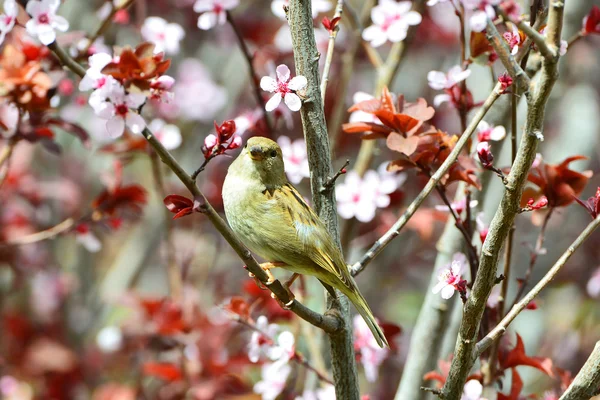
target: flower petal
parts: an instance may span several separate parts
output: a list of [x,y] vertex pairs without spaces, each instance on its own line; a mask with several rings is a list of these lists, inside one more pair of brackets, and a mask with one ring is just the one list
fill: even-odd
[[454,287],[450,285],[446,285],[441,291],[441,297],[444,299],[450,299],[453,295],[455,291],[455,289]]
[[127,113],[126,119],[126,123],[129,128],[132,132],[137,134],[141,133],[144,128],[145,128],[146,124],[144,120],[138,113],[131,111]]
[[198,19],[197,25],[199,29],[205,30],[209,30],[215,26],[216,26],[218,21],[217,18],[217,14],[211,11],[202,14]]
[[288,84],[288,88],[295,91],[300,90],[306,87],[307,85],[307,81],[306,77],[300,75],[291,79],[289,83]]
[[107,121],[106,126],[106,131],[111,139],[115,139],[119,137],[123,134],[125,126],[125,121],[121,118],[115,116]]
[[268,92],[274,92],[277,90],[278,84],[277,86],[277,81],[273,78],[269,76],[266,76],[261,78],[260,85],[261,89]]
[[291,93],[287,93],[284,98],[284,101],[290,110],[295,111],[299,111],[302,105],[301,99],[295,94]]
[[277,76],[279,82],[288,82],[289,80],[290,75],[290,71],[288,67],[284,64],[282,64],[278,66],[276,70]]
[[277,93],[269,99],[265,106],[265,110],[268,112],[272,111],[278,107],[281,101],[281,94]]

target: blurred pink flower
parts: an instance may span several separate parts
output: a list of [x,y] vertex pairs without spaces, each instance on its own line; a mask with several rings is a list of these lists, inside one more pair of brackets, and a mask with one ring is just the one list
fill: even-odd
[[102,246],[101,242],[98,238],[93,232],[87,224],[82,224],[75,226],[75,237],[77,242],[81,244],[84,248],[90,252],[95,253],[101,250]]
[[399,175],[390,173],[385,170],[385,165],[382,165],[378,171],[371,170],[367,171],[362,179],[355,171],[348,172],[344,181],[336,186],[337,211],[340,216],[345,219],[355,218],[361,222],[370,222],[375,216],[376,208],[384,208],[388,206],[390,202],[389,194],[393,193],[402,183],[405,177],[403,174]]
[[73,278],[62,273],[56,272],[40,271],[33,276],[31,280],[31,298],[30,296],[31,307],[39,319],[45,322],[51,321],[56,315],[66,298],[75,287],[75,283]]
[[203,30],[208,30],[216,26],[225,24],[227,19],[227,11],[233,9],[239,4],[239,0],[197,0],[194,5],[193,8],[195,12],[202,13],[198,19],[197,27]]
[[174,101],[170,103],[157,103],[161,115],[169,119],[178,118],[203,121],[207,122],[212,121],[216,113],[225,105],[227,98],[227,93],[224,88],[215,84],[207,70],[201,62],[195,59],[189,58],[182,61],[178,70],[176,82],[173,88],[174,96]]
[[500,4],[503,0],[462,0],[464,6],[467,11],[474,11],[469,18],[469,23],[470,27],[473,31],[480,32],[484,31],[486,27],[488,19],[493,20],[496,18],[494,7]]
[[279,326],[276,324],[269,324],[266,316],[259,316],[256,321],[256,327],[259,331],[253,331],[250,342],[248,346],[248,357],[251,362],[255,363],[267,356],[270,350],[275,344],[273,339],[279,330]]
[[102,74],[102,69],[111,62],[113,61],[113,57],[106,53],[98,53],[91,55],[88,59],[89,66],[84,77],[79,84],[79,90],[84,91],[93,90],[101,88],[107,83],[109,76]]
[[[450,204],[451,208],[459,215],[466,209],[466,198],[462,198],[461,200],[455,201]],[[435,209],[439,211],[447,212],[451,211],[447,205],[437,205],[436,204]],[[479,201],[475,200],[471,200],[469,203],[469,207],[472,208],[477,206]]]
[[0,102],[0,126],[3,126],[7,128],[7,131],[0,127],[0,137],[10,137],[15,133],[19,116],[19,112],[17,107],[14,103],[10,102]]
[[463,81],[469,77],[471,73],[471,70],[464,70],[458,64],[449,69],[447,73],[442,72],[433,70],[428,73],[427,77],[429,85],[432,89],[439,90],[450,89],[457,84]]
[[421,15],[415,11],[411,11],[412,3],[408,1],[404,1],[398,2],[394,0],[379,0],[379,4],[371,9],[371,17],[373,24],[365,29],[362,34],[364,40],[370,42],[371,46],[376,47],[383,45],[386,41],[395,42],[399,42],[405,39],[410,25],[418,25],[422,19]]
[[0,45],[4,40],[6,34],[11,31],[15,24],[16,18],[18,14],[18,7],[15,0],[5,0],[3,7],[4,13],[0,14]]
[[161,102],[168,103],[172,101],[174,97],[174,93],[171,91],[176,81],[171,76],[163,75],[159,77],[154,79],[150,83],[150,99]]
[[324,386],[316,390],[305,390],[301,396],[296,396],[295,400],[336,400],[335,391],[335,387],[330,384],[325,384]]
[[69,23],[64,17],[55,15],[60,5],[60,0],[32,0],[27,3],[26,8],[27,13],[32,17],[26,24],[27,31],[30,35],[35,36],[45,45],[53,43],[56,39],[55,29],[64,32],[68,31]]
[[360,361],[364,368],[366,379],[370,382],[375,382],[378,377],[378,369],[381,364],[389,354],[389,348],[381,348],[378,344],[369,328],[362,317],[356,314],[353,319],[354,346],[356,353],[360,356]]
[[158,17],[147,17],[141,28],[141,33],[144,40],[149,41],[155,44],[155,48],[154,51],[158,53],[163,51],[169,54],[178,54],[180,49],[179,42],[185,37],[185,31],[178,23],[168,23],[165,19]]
[[163,146],[168,150],[173,150],[179,147],[182,142],[182,138],[180,130],[176,125],[171,124],[167,124],[164,120],[158,118],[153,120],[152,120],[148,126],[149,129]]
[[285,171],[289,181],[293,184],[297,184],[304,178],[310,178],[310,173],[307,155],[306,146],[304,139],[297,139],[292,142],[290,138],[286,136],[281,136],[276,140],[282,151],[285,167]]
[[272,363],[263,364],[261,371],[261,380],[255,384],[253,389],[254,393],[262,395],[262,400],[275,400],[283,390],[285,387],[287,379],[291,371],[291,366],[286,363],[279,363],[276,362]]
[[477,129],[478,141],[483,142],[492,140],[493,141],[499,141],[505,138],[506,134],[506,130],[503,126],[499,125],[500,126],[495,126],[490,124],[485,121],[482,121],[478,124]]
[[586,288],[587,290],[588,295],[594,298],[599,298],[600,296],[600,267],[595,270],[587,284]]
[[466,292],[466,281],[462,279],[461,275],[466,265],[466,257],[461,253],[455,253],[453,260],[449,265],[444,267],[438,277],[439,282],[433,287],[432,292],[436,294],[441,292],[441,297],[444,299],[450,299],[453,295],[455,291]]
[[297,111],[302,107],[302,101],[296,92],[305,88],[307,84],[307,80],[304,76],[298,75],[291,79],[290,78],[290,70],[286,65],[282,64],[276,68],[277,80],[269,76],[266,76],[261,79],[260,84],[261,88],[265,91],[276,94],[266,103],[265,108],[267,112],[273,111],[280,103],[282,98],[290,110]]
[[482,245],[484,243],[486,238],[489,231],[489,227],[484,221],[484,214],[483,212],[479,212],[476,217],[476,222],[477,230],[479,234]]
[[96,336],[96,344],[101,351],[105,353],[113,353],[121,349],[124,341],[122,329],[117,326],[112,326],[107,326],[101,329]]
[[[327,0],[311,0],[312,12],[312,16],[313,18],[317,17],[320,13],[329,11],[332,7],[332,3]],[[274,14],[282,20],[286,20],[286,14],[283,7],[289,7],[289,0],[273,0],[271,4],[271,9]]]
[[4,400],[32,400],[34,397],[34,390],[30,385],[23,381],[18,380],[12,376],[8,375],[3,375],[5,376],[0,377],[0,397]]
[[486,400],[481,397],[483,392],[483,387],[481,383],[476,379],[471,379],[466,382],[463,389],[463,393],[460,400]]
[[146,101],[146,97],[142,94],[136,93],[126,93],[124,88],[116,81],[110,90],[105,101],[98,105],[95,111],[98,116],[103,119],[108,120],[106,124],[106,131],[111,138],[117,138],[122,135],[126,126],[134,133],[141,133],[146,124],[143,118],[135,111]]

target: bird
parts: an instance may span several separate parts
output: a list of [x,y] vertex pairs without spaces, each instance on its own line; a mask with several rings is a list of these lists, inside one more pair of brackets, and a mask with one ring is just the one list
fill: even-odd
[[239,155],[230,165],[223,185],[222,194],[225,213],[229,225],[249,250],[267,260],[260,266],[268,275],[270,284],[275,279],[270,270],[278,266],[295,274],[315,276],[324,284],[337,289],[349,298],[370,329],[380,347],[389,346],[387,339],[352,277],[341,252],[323,222],[286,178],[282,152],[277,142],[265,137],[251,137],[247,142]]

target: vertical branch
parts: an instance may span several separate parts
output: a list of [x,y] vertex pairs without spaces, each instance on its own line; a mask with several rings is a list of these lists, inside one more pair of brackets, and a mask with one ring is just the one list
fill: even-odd
[[[339,245],[338,223],[333,190],[320,191],[332,173],[329,139],[326,126],[321,95],[319,88],[318,53],[315,42],[310,0],[291,0],[288,15],[291,32],[297,74],[305,76],[307,81],[306,99],[300,111],[307,148],[309,164],[311,169],[311,186],[314,208],[327,227],[329,232]],[[343,320],[343,329],[338,333],[329,335],[331,349],[332,371],[335,384],[336,398],[348,400],[359,400],[359,390],[348,299],[338,292],[336,300],[328,294],[327,301],[329,308]]]
[[[339,28],[336,26],[330,33],[328,44],[328,48],[323,72],[323,77],[321,81],[320,89],[322,102],[324,108],[326,92],[329,76],[331,66],[334,52],[335,42]],[[343,0],[338,0],[337,3],[333,19],[337,18],[341,18],[343,10]]]
[[[564,6],[564,0],[553,0],[550,9],[548,28],[548,44],[555,47],[555,54],[551,57],[544,57],[540,76],[527,93],[528,110],[524,133],[513,165],[507,178],[507,182],[501,202],[490,225],[490,229],[482,250],[479,270],[472,291],[464,308],[464,314],[456,344],[455,353],[447,380],[443,388],[443,396],[447,399],[459,399],[462,392],[464,384],[475,359],[475,345],[487,299],[495,282],[497,266],[500,251],[507,238],[519,209],[520,200],[527,174],[535,158],[538,142],[542,137],[545,107],[551,91],[558,76],[558,51]],[[524,79],[516,73],[520,68],[516,62],[509,58],[504,60],[507,69],[511,68],[514,78]],[[490,39],[494,39],[494,32],[491,32]]]

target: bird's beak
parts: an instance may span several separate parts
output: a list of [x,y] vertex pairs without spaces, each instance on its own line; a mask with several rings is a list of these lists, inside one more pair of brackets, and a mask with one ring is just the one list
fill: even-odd
[[252,160],[256,161],[260,161],[264,159],[264,154],[262,148],[259,146],[252,146],[248,151],[249,154]]

